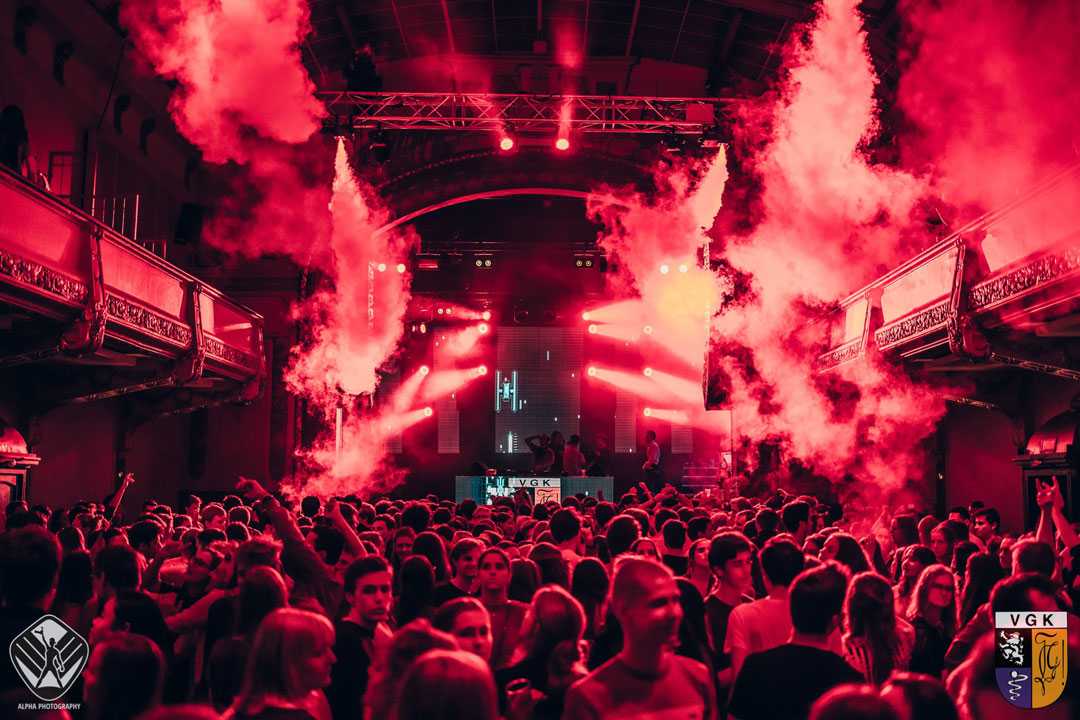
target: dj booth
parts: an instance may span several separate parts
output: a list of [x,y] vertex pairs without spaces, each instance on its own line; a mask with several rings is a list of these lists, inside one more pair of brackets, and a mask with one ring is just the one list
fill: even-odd
[[494,498],[502,496],[512,496],[521,489],[525,489],[532,496],[534,504],[549,501],[561,502],[562,498],[579,494],[596,497],[602,497],[607,500],[614,499],[614,478],[609,476],[595,477],[531,477],[496,475],[494,476],[456,476],[455,481],[455,502],[471,499],[480,504],[490,504]]

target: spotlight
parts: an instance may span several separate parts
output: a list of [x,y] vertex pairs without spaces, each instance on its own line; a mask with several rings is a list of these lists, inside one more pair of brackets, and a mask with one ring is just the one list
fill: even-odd
[[643,327],[642,332],[647,335],[651,335],[653,333],[653,329],[651,325],[647,325]]
[[580,267],[579,268],[584,266],[584,262],[582,259],[578,258],[575,262],[576,267]]
[[515,143],[514,139],[508,136],[503,136],[499,142],[499,146],[502,151],[508,152],[514,148]]
[[479,267],[483,267],[483,262],[481,259],[477,258],[475,261],[475,266],[479,268]]
[[488,370],[486,366],[487,365],[482,365],[477,368],[477,373],[479,376],[483,376],[487,374]]
[[564,152],[570,149],[570,142],[568,138],[564,137],[560,137],[555,141],[555,146],[556,150]]
[[425,376],[429,374],[430,370],[430,368],[426,365],[421,365],[419,369],[419,372],[421,376]]
[[442,316],[445,312],[445,310],[441,307],[437,309],[437,313]]
[[586,259],[585,262],[585,266],[588,267],[592,267],[594,262],[590,259]]
[[485,259],[484,262],[484,266],[487,267],[492,267],[492,260],[490,259]]
[[477,326],[479,334],[483,335],[488,333],[489,329],[488,325],[486,323],[482,323]]
[[423,413],[425,417],[431,417],[433,414],[433,409],[430,407],[426,407],[423,409]]
[[387,268],[387,267],[386,263],[380,263],[376,266],[379,272],[385,272]]
[[581,317],[583,321],[588,321],[590,318],[590,313],[586,311],[582,313]]
[[643,373],[646,377],[650,377],[653,375],[653,371],[651,367],[648,367],[644,368]]
[[588,367],[587,371],[587,375],[591,377],[595,377],[597,374],[597,369],[594,367]]
[[652,409],[648,407],[645,407],[643,411],[643,415],[646,417],[651,417],[652,415]]
[[591,334],[595,334],[598,332],[598,328],[596,324],[592,324],[588,326],[588,332]]
[[665,263],[660,265],[659,270],[661,274],[668,274],[670,270],[670,268],[668,264]]
[[481,313],[481,318],[485,321],[487,321],[491,319],[491,312],[488,310],[486,310]]
[[687,273],[688,271],[688,266],[685,264],[680,264],[678,269],[680,273]]
[[427,327],[425,323],[421,323],[419,327],[421,333],[426,333],[427,331]]
[[453,309],[451,308],[446,308],[445,313],[448,315],[452,314]]
[[406,265],[403,263],[398,263],[396,266],[396,271],[400,274],[404,274],[406,270]]

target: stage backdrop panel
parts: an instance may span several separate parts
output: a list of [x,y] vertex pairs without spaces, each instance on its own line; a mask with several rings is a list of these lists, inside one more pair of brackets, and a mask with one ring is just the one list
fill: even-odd
[[497,331],[497,360],[493,401],[495,410],[495,449],[497,453],[525,453],[530,452],[523,439],[532,435],[560,430],[566,437],[579,433],[583,335],[581,328],[500,326]]

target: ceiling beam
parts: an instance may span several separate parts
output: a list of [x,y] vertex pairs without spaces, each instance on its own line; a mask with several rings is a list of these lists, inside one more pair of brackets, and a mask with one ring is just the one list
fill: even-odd
[[757,79],[760,80],[768,69],[768,67],[776,53],[777,49],[781,44],[791,21],[785,20],[778,34],[776,39],[771,45],[766,59],[758,73]]
[[411,49],[402,23],[399,14],[396,0],[390,0],[393,14],[405,51],[407,57],[411,57]]
[[585,6],[582,43],[582,56],[587,58],[588,52],[588,33],[590,14],[590,0],[585,0]]
[[451,54],[456,54],[456,45],[450,16],[447,3],[447,0],[440,0],[450,51]]
[[733,8],[755,12],[761,14],[793,21],[804,20],[810,16],[812,4],[800,3],[793,0],[724,0],[723,4]]
[[640,6],[640,0],[635,0],[631,22],[624,55],[628,58],[630,56],[639,16]]
[[725,67],[727,64],[734,47],[735,40],[739,30],[744,14],[742,10],[735,9],[729,19],[727,30],[717,54],[716,63],[717,67]]
[[673,47],[670,59],[674,62],[675,60],[681,37],[686,21],[691,2],[693,0],[687,0],[686,4],[685,4],[679,28]]
[[360,47],[355,36],[349,15],[343,0],[339,0],[335,5],[335,11],[343,30],[343,32],[349,43],[351,49],[354,53]]

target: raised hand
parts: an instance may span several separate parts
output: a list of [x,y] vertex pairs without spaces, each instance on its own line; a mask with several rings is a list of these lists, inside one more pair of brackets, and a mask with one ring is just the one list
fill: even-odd
[[236,490],[246,499],[250,501],[254,501],[262,498],[269,494],[258,480],[241,476],[236,485]]

